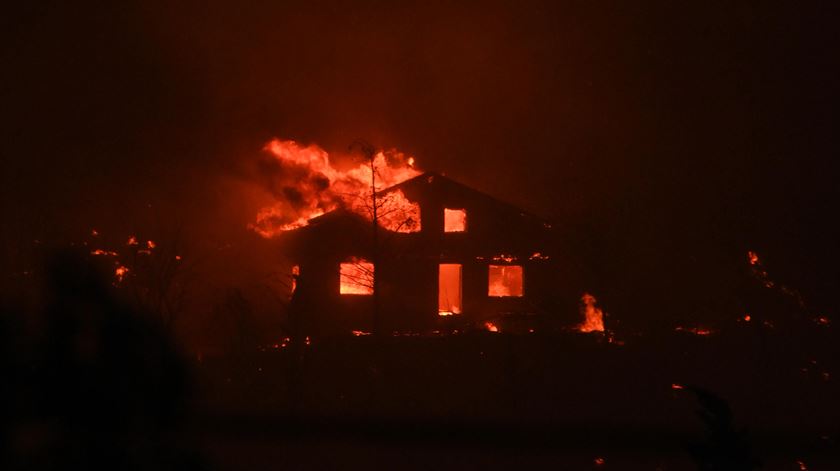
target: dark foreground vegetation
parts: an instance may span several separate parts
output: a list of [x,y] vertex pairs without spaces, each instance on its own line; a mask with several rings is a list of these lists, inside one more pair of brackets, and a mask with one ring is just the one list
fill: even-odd
[[57,258],[50,272],[50,290],[39,313],[6,308],[0,324],[0,366],[3,376],[0,463],[3,469],[503,469],[518,467],[545,469],[811,469],[838,469],[837,443],[840,420],[835,372],[838,346],[831,341],[832,329],[824,326],[782,329],[746,322],[703,336],[687,331],[626,334],[535,333],[513,334],[478,331],[446,336],[394,335],[300,339],[242,349],[225,355],[196,357],[180,353],[157,322],[123,304],[84,262],[69,256]]

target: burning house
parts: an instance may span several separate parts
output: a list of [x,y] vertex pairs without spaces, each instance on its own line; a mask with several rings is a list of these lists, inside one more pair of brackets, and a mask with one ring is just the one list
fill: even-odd
[[376,192],[362,211],[350,204],[341,205],[280,234],[281,245],[293,264],[294,283],[291,310],[300,327],[308,333],[323,334],[373,331],[378,328],[385,332],[423,332],[478,328],[490,330],[531,330],[547,325],[572,325],[577,318],[574,306],[580,296],[570,287],[570,275],[558,261],[552,227],[544,220],[440,174],[415,172],[413,177]]

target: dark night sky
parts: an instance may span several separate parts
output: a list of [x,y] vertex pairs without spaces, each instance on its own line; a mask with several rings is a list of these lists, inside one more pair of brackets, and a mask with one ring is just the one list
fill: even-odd
[[317,143],[329,151],[342,152],[356,137],[414,154],[423,168],[436,170],[559,222],[576,250],[588,260],[586,277],[595,289],[641,307],[660,291],[676,292],[689,304],[717,286],[720,267],[738,266],[748,247],[759,251],[771,266],[823,306],[838,287],[837,177],[838,12],[799,1],[776,7],[763,2],[679,5],[674,2],[464,2],[455,7],[447,2],[219,2],[28,2],[3,13],[0,80],[5,256],[33,237],[71,238],[95,226],[130,231],[134,216],[153,204],[158,218],[181,223],[208,238],[234,238],[255,212],[254,202],[242,194],[247,170],[265,141],[275,136]]

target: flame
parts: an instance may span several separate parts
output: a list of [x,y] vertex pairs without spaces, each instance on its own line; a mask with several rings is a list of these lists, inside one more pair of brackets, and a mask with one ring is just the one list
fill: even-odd
[[484,323],[484,326],[487,331],[491,332],[496,333],[500,332],[498,327],[493,323],[488,321]]
[[298,280],[300,273],[300,265],[294,265],[291,270],[290,281],[290,294],[294,294],[297,288]]
[[[373,219],[373,193],[371,187],[373,175],[370,161],[364,161],[347,170],[340,170],[333,165],[327,152],[316,145],[303,146],[292,140],[273,139],[264,148],[269,156],[262,169],[268,179],[267,186],[275,197],[275,203],[259,210],[255,222],[248,226],[264,237],[269,238],[282,232],[306,226],[310,220],[340,207],[345,207],[369,219]],[[420,228],[420,205],[410,202],[401,191],[379,194],[382,190],[417,176],[420,172],[414,168],[415,159],[394,150],[376,152],[372,164],[375,171],[377,220],[383,228],[397,232],[417,232]]]
[[129,237],[126,243],[126,245],[132,246],[136,246],[139,245],[136,236],[133,235]]
[[340,264],[340,283],[339,294],[366,295],[373,294],[374,288],[374,265],[366,260],[354,258],[348,262]]
[[[392,231],[407,233],[416,232],[420,230],[420,217],[421,212],[419,204],[411,201],[407,198],[401,190],[396,190],[383,195],[377,195],[377,219],[380,226]],[[366,216],[372,220],[372,215],[369,208],[369,203],[365,200],[361,200],[357,198],[355,205],[351,205],[351,209],[358,213]]]
[[580,303],[580,310],[584,317],[584,321],[577,326],[577,330],[583,333],[596,332],[604,332],[603,311],[596,306],[597,300],[594,296],[588,293],[584,293],[581,298]]
[[523,297],[523,279],[522,266],[516,265],[489,265],[488,270],[488,296],[493,297]]
[[671,385],[671,389],[674,390],[680,390],[684,389],[684,386],[680,384],[676,383],[672,383]]

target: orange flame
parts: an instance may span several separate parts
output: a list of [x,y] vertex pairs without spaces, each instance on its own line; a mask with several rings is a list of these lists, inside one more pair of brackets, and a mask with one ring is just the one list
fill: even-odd
[[368,295],[373,294],[374,288],[374,265],[366,260],[353,258],[350,262],[340,264],[340,286],[339,290],[340,294],[361,295]]
[[398,191],[382,194],[378,192],[420,174],[414,167],[414,159],[396,151],[379,151],[373,157],[373,162],[361,162],[347,170],[340,170],[331,163],[328,153],[316,145],[303,146],[292,140],[273,139],[264,147],[271,159],[266,165],[276,174],[300,176],[282,185],[272,181],[269,185],[276,198],[275,203],[259,210],[255,222],[248,226],[264,237],[269,238],[282,232],[306,226],[311,219],[343,206],[372,221],[374,201],[371,185],[375,172],[376,209],[378,222],[383,228],[398,232],[417,232],[420,228],[420,206],[408,200],[402,192]]
[[499,328],[493,323],[488,321],[484,323],[484,326],[486,330],[490,332],[497,333],[499,332]]
[[596,306],[597,300],[594,296],[588,293],[584,293],[581,298],[580,309],[584,317],[584,321],[577,326],[577,330],[583,333],[596,332],[604,332],[603,311]]
[[489,265],[488,270],[488,296],[493,297],[523,297],[523,277],[522,266],[518,265]]

